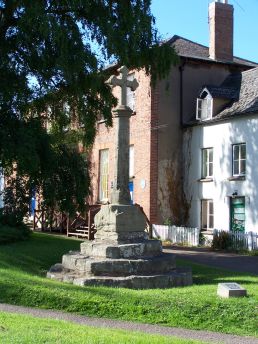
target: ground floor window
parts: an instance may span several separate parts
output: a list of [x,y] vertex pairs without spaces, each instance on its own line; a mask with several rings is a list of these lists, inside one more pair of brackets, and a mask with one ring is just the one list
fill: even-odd
[[213,200],[209,199],[204,199],[202,200],[201,201],[201,228],[204,230],[213,229],[214,227],[214,211]]
[[230,227],[231,231],[236,231],[245,232],[245,197],[231,197],[230,202]]
[[108,149],[104,149],[99,151],[99,201],[104,201],[108,199],[108,184],[109,164],[109,151]]

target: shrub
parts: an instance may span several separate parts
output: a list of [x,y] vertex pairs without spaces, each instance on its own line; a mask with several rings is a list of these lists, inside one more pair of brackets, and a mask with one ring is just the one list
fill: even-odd
[[215,249],[220,249],[224,250],[232,248],[232,241],[229,233],[225,231],[221,231],[219,232],[215,232],[213,236],[212,244],[212,248]]
[[0,244],[5,244],[14,242],[18,241],[27,240],[30,236],[31,232],[29,228],[24,224],[20,224],[15,226],[11,226],[10,224],[5,224],[1,222],[0,223]]

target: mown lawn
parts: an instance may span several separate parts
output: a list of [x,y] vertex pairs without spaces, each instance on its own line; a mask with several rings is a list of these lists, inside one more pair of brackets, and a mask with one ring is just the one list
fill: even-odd
[[[94,287],[78,287],[49,280],[44,277],[48,268],[55,263],[60,262],[62,254],[71,250],[79,250],[79,241],[35,233],[30,241],[0,246],[0,302],[28,306],[61,310],[78,313],[90,316],[128,320],[194,329],[201,329],[243,335],[258,336],[258,277],[252,277],[242,273],[235,273],[179,261],[180,265],[191,265],[193,269],[194,285],[190,287],[160,290],[132,290],[116,288]],[[248,289],[248,297],[236,299],[221,299],[216,296],[217,283],[229,281],[236,281]]]
[[73,324],[65,321],[61,321],[44,319],[39,319],[28,316],[12,314],[0,312],[0,342],[6,344],[24,343],[29,344],[49,344],[53,343],[72,344],[82,344],[146,344],[192,344],[205,343],[200,341],[186,340],[156,335],[146,334],[129,331],[101,329],[101,330],[91,327]]

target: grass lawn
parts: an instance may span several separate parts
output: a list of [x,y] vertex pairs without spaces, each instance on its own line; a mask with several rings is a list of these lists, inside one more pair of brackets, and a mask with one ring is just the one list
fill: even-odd
[[145,334],[137,332],[117,330],[100,329],[102,330],[91,327],[73,324],[65,321],[61,321],[44,319],[39,319],[28,316],[12,314],[0,312],[0,342],[7,344],[25,343],[28,344],[43,344],[47,343],[70,344],[82,343],[87,344],[147,344],[192,344],[205,343],[198,341],[180,339],[156,335]]
[[[79,313],[84,315],[159,324],[192,329],[201,329],[243,335],[258,336],[258,277],[252,277],[242,273],[235,273],[194,264],[177,260],[180,265],[191,265],[193,269],[194,285],[190,287],[159,290],[133,290],[116,288],[96,287],[80,287],[49,280],[44,277],[48,268],[55,263],[60,262],[62,254],[72,250],[79,249],[79,241],[35,233],[29,241],[0,246],[0,302],[34,307],[47,308]],[[221,299],[216,296],[217,283],[235,281],[247,288],[248,294],[246,298]]]

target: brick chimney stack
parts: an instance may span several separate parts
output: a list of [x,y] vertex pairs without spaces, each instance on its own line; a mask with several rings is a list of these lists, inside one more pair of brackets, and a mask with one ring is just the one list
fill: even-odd
[[228,0],[218,0],[213,2],[209,6],[209,17],[210,39],[209,52],[210,58],[220,61],[225,61],[229,62],[233,61],[233,12],[234,10],[232,5],[228,4]]

